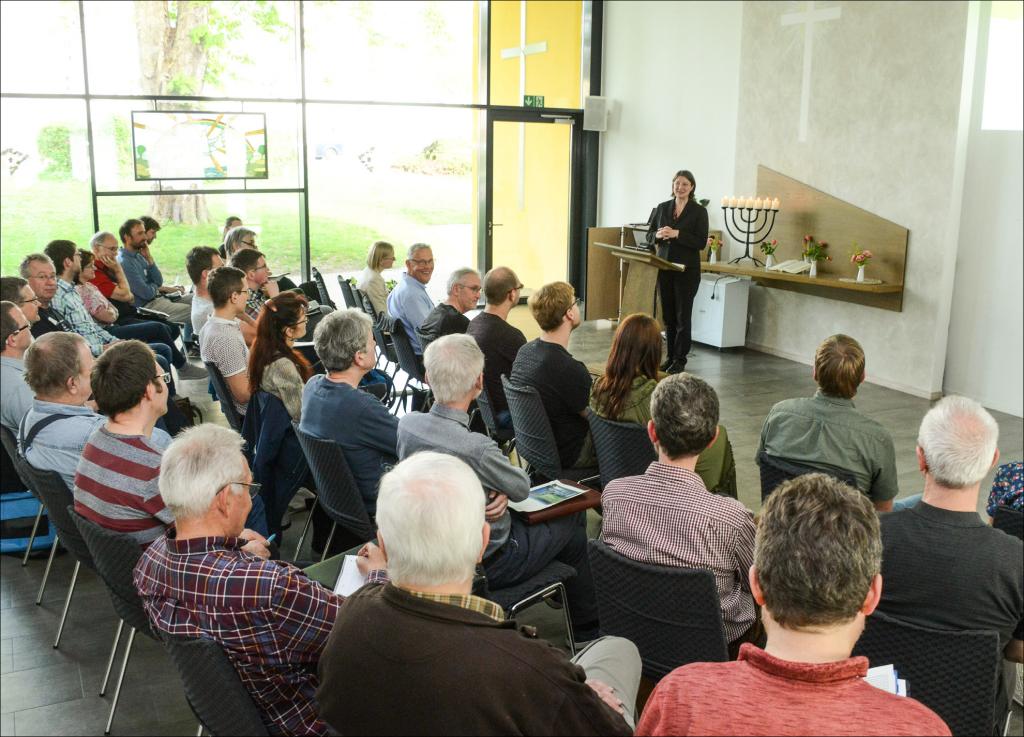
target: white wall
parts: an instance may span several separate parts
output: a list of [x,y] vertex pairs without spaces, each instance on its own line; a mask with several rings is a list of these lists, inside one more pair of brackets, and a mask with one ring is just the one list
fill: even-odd
[[711,198],[710,227],[721,228],[721,210],[715,206],[723,195],[733,193],[741,29],[743,2],[641,2],[611,0],[605,4],[602,94],[614,101],[608,129],[602,136],[598,210],[598,225],[611,226],[645,220],[655,204],[670,198],[671,176],[679,169],[690,169],[697,180],[697,198]]
[[986,2],[980,19],[974,93],[968,144],[958,252],[943,386],[944,392],[968,395],[987,407],[1020,416],[1024,415],[1024,321],[1022,314],[1021,264],[1024,253],[1024,226],[1021,203],[1024,197],[1024,134],[1020,131],[982,131],[980,125],[984,94],[989,16]]

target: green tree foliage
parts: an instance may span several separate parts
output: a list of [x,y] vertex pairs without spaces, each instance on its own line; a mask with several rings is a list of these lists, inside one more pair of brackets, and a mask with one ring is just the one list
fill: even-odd
[[39,177],[54,180],[70,179],[72,171],[70,138],[71,132],[68,126],[60,124],[44,126],[40,131],[37,138],[37,146],[38,152],[45,165]]

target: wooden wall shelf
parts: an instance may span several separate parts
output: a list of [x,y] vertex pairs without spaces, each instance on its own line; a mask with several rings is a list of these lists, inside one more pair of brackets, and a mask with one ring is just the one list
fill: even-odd
[[701,265],[702,272],[710,272],[749,277],[760,282],[782,282],[847,290],[877,294],[887,294],[903,292],[903,285],[886,283],[876,284],[841,281],[838,277],[811,277],[806,274],[792,274],[775,271],[768,271],[763,268],[717,263],[713,264],[704,261]]

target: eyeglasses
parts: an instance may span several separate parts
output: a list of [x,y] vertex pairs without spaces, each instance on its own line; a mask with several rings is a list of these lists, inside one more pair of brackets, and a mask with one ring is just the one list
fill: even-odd
[[409,259],[410,262],[418,266],[426,266],[434,264],[434,259]]
[[463,284],[457,284],[461,288],[467,289],[474,293],[479,294],[481,290],[481,285],[472,286],[468,286]]
[[32,299],[21,300],[18,302],[19,306],[25,304],[32,303],[41,304],[41,300],[37,297],[30,298]]
[[171,382],[171,374],[168,372],[161,372],[150,381],[157,382],[164,381],[162,382],[169,385]]
[[266,265],[261,265],[263,266],[258,266],[253,269],[254,272],[257,272],[261,270],[268,270],[269,272],[269,267]]
[[246,482],[238,481],[232,483],[247,487],[247,489],[250,499],[254,498],[259,494],[262,484],[258,482]]
[[25,330],[29,330],[31,326],[27,323],[26,325],[18,327],[9,334],[9,338],[17,335],[21,332]]
[[56,273],[52,274],[41,274],[33,275],[29,278],[37,279],[45,281],[57,281]]
[[248,246],[252,248],[256,248],[256,244],[254,243],[255,242],[243,240],[239,242],[241,243]]

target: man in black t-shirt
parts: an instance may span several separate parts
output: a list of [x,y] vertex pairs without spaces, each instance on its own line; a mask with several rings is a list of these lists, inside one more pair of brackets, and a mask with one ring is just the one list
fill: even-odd
[[582,468],[596,465],[586,412],[588,407],[592,379],[585,365],[572,357],[567,349],[571,332],[582,323],[579,305],[572,286],[564,282],[555,282],[542,287],[529,298],[528,303],[534,318],[543,331],[541,337],[529,342],[520,349],[513,364],[510,380],[516,384],[535,387],[539,393],[552,429],[563,468]]
[[447,301],[436,306],[415,330],[424,353],[430,342],[445,335],[465,333],[470,322],[465,313],[475,308],[481,292],[481,280],[478,272],[469,268],[462,268],[452,272],[447,281]]
[[484,382],[497,426],[503,429],[512,429],[511,419],[500,376],[511,374],[513,363],[520,349],[527,341],[520,330],[508,323],[508,315],[512,308],[518,304],[523,286],[510,268],[498,266],[486,273],[483,282],[483,291],[487,306],[470,322],[466,332],[474,338],[485,357]]
[[[974,401],[953,395],[939,402],[924,416],[918,436],[917,461],[925,480],[922,500],[914,507],[881,516],[883,551],[882,576],[885,583],[878,611],[921,626],[950,630],[987,630],[997,632],[1004,659],[1004,685],[1012,687],[1013,663],[1024,662],[1024,542],[986,524],[977,513],[981,481],[998,460],[998,427],[989,413]],[[1000,688],[994,717],[1000,726],[1008,708],[1007,688]]]

